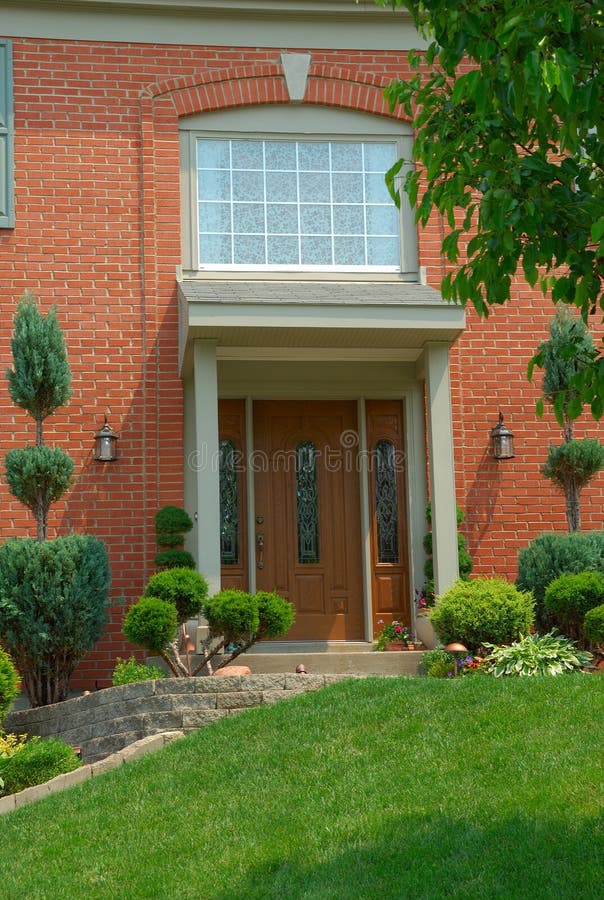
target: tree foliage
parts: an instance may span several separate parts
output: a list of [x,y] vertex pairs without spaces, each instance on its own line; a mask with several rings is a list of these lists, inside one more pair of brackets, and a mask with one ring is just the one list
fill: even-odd
[[[417,208],[417,220],[424,226],[434,212],[441,215],[449,226],[441,251],[454,266],[440,285],[444,298],[463,304],[472,303],[480,315],[487,316],[490,306],[510,300],[513,277],[520,271],[531,287],[537,285],[555,301],[577,306],[585,322],[604,308],[604,95],[601,66],[604,43],[604,4],[590,0],[464,0],[377,0],[378,4],[409,9],[420,32],[430,40],[427,52],[409,54],[415,72],[408,80],[397,80],[385,90],[392,110],[401,105],[415,124],[414,157],[421,165],[407,174],[403,187]],[[604,355],[595,350],[573,382],[583,403],[590,404],[593,416],[599,420],[604,409]],[[386,177],[394,197],[399,199],[400,160]],[[573,419],[579,410],[577,403],[569,409]]]
[[37,525],[38,541],[46,540],[49,507],[71,487],[74,466],[67,452],[45,446],[43,438],[43,421],[68,401],[71,395],[70,383],[71,376],[61,329],[57,320],[55,306],[44,317],[38,308],[33,296],[26,293],[18,306],[14,321],[14,332],[11,342],[14,366],[7,373],[10,395],[15,404],[23,408],[34,418],[36,426],[35,446],[12,450],[6,455],[6,476],[12,494],[34,513]]
[[62,333],[56,314],[56,307],[51,308],[45,318],[40,312],[32,295],[26,292],[18,306],[14,322],[14,333],[11,342],[14,363],[13,368],[7,372],[10,396],[15,404],[25,409],[36,421],[36,444],[42,444],[42,421],[67,403],[71,395],[71,376]]

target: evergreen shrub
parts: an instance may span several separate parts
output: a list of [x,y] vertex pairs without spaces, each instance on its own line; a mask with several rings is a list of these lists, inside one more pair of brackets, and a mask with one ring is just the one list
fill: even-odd
[[604,603],[604,574],[597,572],[582,572],[582,573],[562,575],[549,584],[545,591],[544,604],[546,611],[552,615],[556,623],[567,633],[579,640],[583,639],[583,621],[586,613],[591,609]]
[[202,574],[189,568],[177,567],[175,568],[165,569],[151,576],[145,588],[144,596],[156,597],[173,604],[177,610],[178,622],[183,623],[187,620],[198,615],[201,611],[208,592],[208,583]]
[[457,580],[452,587],[439,597],[436,606],[430,615],[430,620],[442,644],[458,641],[463,643],[471,653],[487,642],[505,644],[529,632],[534,620],[534,602],[531,593],[521,591],[504,580],[493,578],[478,578],[470,581]]
[[591,608],[585,615],[583,627],[585,637],[593,644],[604,647],[604,604]]
[[132,644],[145,648],[154,655],[163,655],[166,647],[174,640],[178,624],[177,610],[174,604],[161,598],[150,596],[143,596],[131,607],[124,619],[123,630],[126,637]]
[[42,542],[31,539],[12,539],[0,546],[0,640],[15,662],[32,707],[62,701],[68,696],[69,680],[77,663],[101,636],[106,621],[110,573],[107,554],[103,543],[91,535],[70,534],[51,541]]
[[550,623],[544,605],[545,592],[548,585],[561,575],[589,571],[599,571],[604,573],[604,530],[585,533],[576,532],[564,533],[543,533],[520,551],[518,562],[518,577],[515,584],[519,589],[532,592],[535,599],[537,624],[542,628],[547,628]]

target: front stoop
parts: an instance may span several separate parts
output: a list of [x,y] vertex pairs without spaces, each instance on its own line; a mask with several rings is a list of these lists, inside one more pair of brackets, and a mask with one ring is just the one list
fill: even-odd
[[399,675],[414,676],[418,674],[418,669],[424,651],[378,652],[373,650],[371,644],[357,643],[343,643],[321,645],[316,643],[302,644],[257,644],[246,653],[239,656],[233,664],[245,665],[249,666],[253,674],[266,674],[295,672],[297,665],[304,665],[307,674],[385,675],[394,676]]

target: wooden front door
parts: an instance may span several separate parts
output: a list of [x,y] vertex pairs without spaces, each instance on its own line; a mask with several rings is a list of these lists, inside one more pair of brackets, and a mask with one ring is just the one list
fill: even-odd
[[286,640],[360,640],[364,639],[360,519],[359,471],[356,462],[356,446],[349,450],[357,435],[356,402],[256,401],[254,405],[254,430],[255,534],[250,537],[250,551],[256,555],[257,589],[275,591],[291,601],[296,609],[296,621]]

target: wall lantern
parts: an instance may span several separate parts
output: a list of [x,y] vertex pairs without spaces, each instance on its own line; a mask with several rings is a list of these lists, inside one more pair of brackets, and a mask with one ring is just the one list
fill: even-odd
[[503,423],[503,415],[500,411],[499,416],[498,424],[492,428],[491,432],[492,446],[492,454],[495,459],[509,459],[515,457],[514,449],[513,434]]
[[105,417],[104,426],[95,433],[94,459],[101,462],[110,462],[117,460],[117,446],[118,436],[111,428],[108,424],[106,414]]

